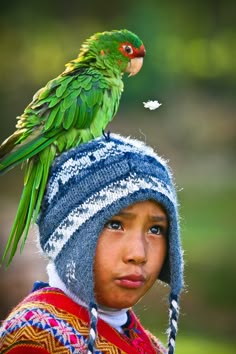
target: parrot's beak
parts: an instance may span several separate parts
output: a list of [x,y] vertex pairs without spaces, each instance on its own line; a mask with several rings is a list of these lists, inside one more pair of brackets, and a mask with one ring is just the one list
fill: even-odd
[[143,63],[143,57],[135,57],[137,58],[132,58],[129,62],[126,68],[126,72],[130,73],[129,76],[130,77],[135,75],[139,72],[142,67]]

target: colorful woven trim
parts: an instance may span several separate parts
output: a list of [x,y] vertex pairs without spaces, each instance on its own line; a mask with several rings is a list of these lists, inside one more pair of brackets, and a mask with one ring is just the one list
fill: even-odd
[[[76,303],[58,289],[48,287],[32,293],[15,308],[3,324],[0,330],[1,343],[0,350],[1,354],[30,353],[61,353],[59,354],[78,353],[83,354],[87,353],[87,344],[89,317],[87,310]],[[117,354],[138,354],[142,353],[149,354],[163,353],[158,345],[154,348],[153,343],[131,310],[130,315],[132,322],[131,334],[130,338],[119,333],[105,322],[99,319],[97,327],[98,331],[98,335],[96,341],[96,354],[108,353]]]

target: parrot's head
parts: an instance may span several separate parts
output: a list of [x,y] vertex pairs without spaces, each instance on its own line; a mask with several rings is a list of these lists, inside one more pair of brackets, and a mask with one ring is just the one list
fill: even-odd
[[81,51],[79,57],[85,56],[91,58],[91,61],[97,60],[97,65],[105,67],[115,70],[121,73],[128,72],[130,77],[138,73],[142,67],[143,61],[146,51],[143,43],[138,36],[130,31],[124,29],[122,30],[116,30],[108,32],[96,33],[85,42],[82,46]]

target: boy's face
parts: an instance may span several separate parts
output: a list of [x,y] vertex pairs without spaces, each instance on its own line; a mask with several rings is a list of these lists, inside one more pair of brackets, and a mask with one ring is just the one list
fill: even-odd
[[167,253],[167,238],[168,222],[166,213],[160,205],[153,201],[142,201],[134,204],[123,210],[117,215],[113,217],[106,223],[98,241],[96,252],[94,269],[95,283],[95,295],[98,304],[108,307],[118,309],[130,307],[137,303],[152,286],[156,280],[161,269]]

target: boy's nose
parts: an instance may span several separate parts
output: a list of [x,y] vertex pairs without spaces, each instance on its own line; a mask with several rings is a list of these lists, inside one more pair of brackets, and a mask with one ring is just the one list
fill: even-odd
[[145,238],[143,234],[136,232],[138,233],[133,233],[128,235],[124,248],[123,258],[125,263],[130,262],[138,264],[146,263],[147,259],[147,246]]

